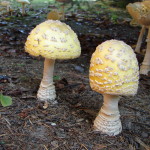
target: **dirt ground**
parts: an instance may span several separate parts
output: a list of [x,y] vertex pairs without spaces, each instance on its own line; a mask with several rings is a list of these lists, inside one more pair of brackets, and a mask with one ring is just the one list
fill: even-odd
[[[140,76],[139,90],[136,96],[132,97],[121,97],[119,104],[123,129],[122,133],[115,137],[103,135],[93,131],[93,122],[103,102],[103,98],[102,95],[91,90],[88,77],[91,54],[94,52],[96,46],[105,40],[114,39],[123,40],[134,48],[136,43],[140,28],[138,27],[131,27],[128,22],[122,22],[115,24],[106,19],[99,16],[92,16],[87,19],[72,16],[68,16],[66,21],[78,35],[82,48],[82,56],[73,60],[56,61],[54,74],[56,78],[55,81],[58,103],[54,105],[50,105],[46,110],[41,109],[37,104],[36,94],[42,77],[43,65],[43,58],[37,58],[30,56],[24,52],[24,44],[29,31],[35,27],[34,26],[45,19],[27,16],[22,19],[18,17],[18,19],[7,20],[1,19],[0,26],[0,75],[7,75],[9,80],[0,80],[0,90],[3,94],[11,96],[14,104],[9,107],[4,107],[0,106],[0,150],[144,150],[148,150],[150,145],[150,104],[150,76]],[[138,54],[137,57],[140,65],[143,59],[143,55]]]

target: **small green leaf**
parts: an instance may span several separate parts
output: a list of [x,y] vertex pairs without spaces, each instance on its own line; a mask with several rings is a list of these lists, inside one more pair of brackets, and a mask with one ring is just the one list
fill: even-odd
[[53,80],[60,80],[60,76],[53,76]]
[[3,107],[10,106],[12,103],[12,98],[9,96],[3,96],[1,93],[0,96],[0,101]]

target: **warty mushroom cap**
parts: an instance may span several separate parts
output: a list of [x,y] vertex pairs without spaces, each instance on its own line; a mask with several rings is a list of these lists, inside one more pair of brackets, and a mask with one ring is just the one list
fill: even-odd
[[17,0],[17,2],[25,4],[29,4],[31,3],[27,0]]
[[150,24],[150,1],[145,1],[141,2],[129,3],[126,8],[127,8],[127,9],[129,13],[139,24],[146,25],[146,26]]
[[141,2],[147,7],[150,8],[150,0],[145,0]]
[[135,95],[137,92],[138,87],[139,71],[138,63],[135,55],[131,47],[126,44],[122,41],[114,40],[108,40],[97,46],[96,50],[93,54],[91,60],[89,78],[90,76],[90,85],[92,89],[100,93],[104,94],[117,95],[128,96]]
[[10,2],[8,1],[4,1],[0,2],[1,7],[2,6],[6,6],[10,5]]
[[36,26],[30,33],[25,44],[25,51],[34,56],[38,56],[40,55],[46,58],[51,59],[71,59],[79,57],[81,53],[81,50],[80,43],[76,34],[70,27],[64,23],[63,23],[58,20],[48,20]]

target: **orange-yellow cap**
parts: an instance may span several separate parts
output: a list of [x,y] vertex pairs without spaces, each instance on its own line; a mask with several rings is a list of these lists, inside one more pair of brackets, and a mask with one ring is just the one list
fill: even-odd
[[123,95],[125,96],[130,95],[134,95],[137,93],[139,76],[139,69],[137,60],[135,55],[131,47],[126,44],[122,41],[114,40],[108,40],[97,46],[96,50],[93,54],[91,60],[89,77],[90,79],[90,85],[92,89],[98,92],[103,94],[118,95]]
[[129,13],[139,24],[145,25],[147,25],[145,26],[150,25],[150,1],[145,1],[141,2],[129,3],[126,8],[127,8],[127,9]]

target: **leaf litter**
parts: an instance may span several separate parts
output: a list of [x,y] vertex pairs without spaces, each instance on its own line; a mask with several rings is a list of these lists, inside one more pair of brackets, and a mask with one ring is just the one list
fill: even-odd
[[[122,97],[120,101],[119,106],[121,113],[121,118],[123,126],[123,132],[119,135],[115,137],[109,137],[93,132],[92,124],[103,102],[102,99],[102,95],[95,92],[90,89],[88,77],[90,58],[97,45],[106,40],[113,39],[119,39],[124,41],[134,47],[136,43],[140,28],[130,26],[128,21],[123,20],[116,23],[112,22],[106,15],[98,14],[86,16],[86,12],[75,13],[73,14],[67,13],[65,22],[71,26],[78,35],[82,48],[82,54],[80,58],[73,60],[62,61],[58,60],[55,67],[55,79],[54,77],[56,87],[58,104],[49,106],[46,110],[41,109],[37,104],[36,94],[42,77],[43,58],[35,58],[29,55],[24,52],[24,44],[29,33],[36,25],[45,20],[45,18],[39,14],[45,13],[45,9],[41,9],[36,16],[28,16],[22,17],[18,14],[13,18],[5,16],[0,20],[0,89],[3,93],[12,97],[14,103],[9,107],[0,107],[0,149],[5,150],[13,150],[17,149],[30,150],[54,149],[63,150],[73,150],[77,149],[90,150],[105,150],[109,149],[113,150],[134,149],[139,150],[144,149],[148,149],[150,144],[149,136],[150,110],[149,104],[150,96],[150,78],[145,76],[141,76],[140,81],[138,94],[134,97]],[[137,56],[139,63],[143,60],[143,55],[139,54]],[[11,78],[11,82],[7,80]]]

